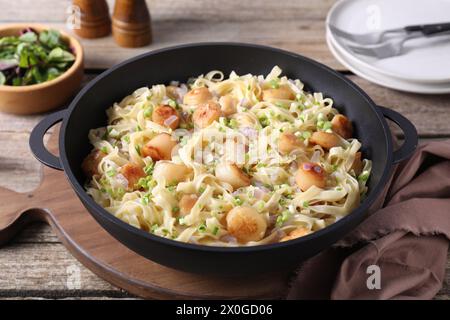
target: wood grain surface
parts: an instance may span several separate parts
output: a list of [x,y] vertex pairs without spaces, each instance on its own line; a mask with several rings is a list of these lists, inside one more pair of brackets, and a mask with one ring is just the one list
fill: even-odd
[[[94,40],[81,40],[85,50],[87,71],[86,82],[103,69],[134,55],[157,48],[183,43],[203,41],[240,41],[272,45],[306,55],[345,73],[368,93],[376,103],[390,107],[408,117],[416,126],[422,140],[450,138],[450,95],[423,95],[404,93],[378,86],[351,74],[336,61],[326,46],[324,22],[327,12],[334,2],[333,0],[308,1],[302,0],[260,0],[256,2],[236,0],[154,0],[148,1],[153,23],[154,42],[151,46],[135,49],[124,49],[115,45],[111,36]],[[133,297],[100,279],[78,263],[63,246],[49,227],[41,222],[26,229],[0,250],[0,296],[15,299],[40,298],[73,298],[86,299],[99,298],[106,299],[115,298],[128,299]],[[38,186],[41,176],[41,168],[28,149],[28,135],[32,128],[44,115],[38,115],[22,117],[0,114],[0,186],[23,192],[30,191]],[[0,0],[0,24],[25,21],[45,23],[64,29],[67,16],[66,10],[71,0],[14,0]],[[446,283],[436,298],[441,299],[450,299],[450,262],[449,258]],[[70,284],[72,266],[79,266],[82,281],[79,287]],[[109,0],[109,8],[113,9],[113,1]]]

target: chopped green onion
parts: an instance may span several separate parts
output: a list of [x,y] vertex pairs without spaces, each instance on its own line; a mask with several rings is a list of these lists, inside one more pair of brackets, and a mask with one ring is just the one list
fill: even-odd
[[282,223],[283,225],[282,217],[283,216],[279,215],[276,220],[276,225],[277,227],[281,227]]
[[173,207],[172,210],[173,213],[175,213],[179,212],[180,208],[178,207]]
[[236,128],[238,124],[236,120],[235,119],[231,119],[228,124],[229,127],[232,128]]
[[366,171],[364,171],[360,176],[359,174],[358,180],[362,182],[366,182],[367,181],[369,177],[369,173]]
[[154,163],[152,163],[154,162],[150,163],[145,167],[144,168],[144,172],[148,175],[152,174],[153,172],[154,167]]
[[151,116],[152,112],[152,109],[153,108],[149,107],[145,109],[143,114],[145,118],[149,118]]
[[323,128],[325,122],[321,120],[320,120],[318,121],[317,122],[317,127],[321,129]]
[[158,224],[154,224],[150,227],[152,228],[150,230],[153,234],[159,226]]
[[215,226],[212,232],[213,235],[217,235],[219,230],[219,227],[217,226]]
[[228,126],[228,119],[225,117],[220,117],[219,119],[219,123],[224,126]]
[[279,87],[279,80],[277,79],[272,79],[270,82],[270,84],[271,88],[276,89],[280,88]]
[[204,192],[205,191],[205,187],[201,186],[199,189],[199,192],[200,194]]
[[287,221],[291,216],[292,215],[288,210],[284,211],[277,217],[276,221],[276,225],[277,227],[281,227],[283,223]]
[[258,119],[260,123],[263,127],[268,127],[266,126],[270,125],[270,121],[267,117],[263,116],[265,117],[262,117]]
[[130,136],[129,135],[125,135],[123,138],[125,142],[130,143]]
[[323,125],[323,127],[322,125],[323,130],[328,130],[332,128],[332,123],[330,121],[326,121]]
[[116,191],[116,194],[117,198],[122,198],[125,193],[125,189],[121,187],[118,187]]
[[149,195],[148,193],[144,195],[141,199],[142,204],[144,205],[148,205],[149,203],[150,197],[150,193]]
[[172,107],[172,108],[176,108],[178,105],[176,101],[171,99],[170,101],[169,99],[168,105]]
[[286,104],[279,102],[278,102],[274,104],[276,105],[276,106],[280,108],[287,109],[288,109],[288,106]]
[[138,181],[137,185],[140,189],[141,188],[147,189],[147,184],[148,182],[146,178],[140,178]]
[[303,206],[304,208],[308,208],[309,206],[309,201],[303,201]]
[[136,127],[136,131],[142,131],[142,127],[141,129],[140,125],[137,125]]
[[[150,179],[150,181],[148,181],[147,186],[148,189],[151,189],[156,186],[157,183],[156,182],[154,179]],[[147,178],[149,178],[148,176]]]
[[262,211],[263,210],[265,206],[265,202],[263,201],[259,201],[257,207],[258,211]]
[[111,177],[115,176],[117,172],[116,171],[115,169],[111,169],[111,170],[106,171],[106,174],[110,177]]
[[101,150],[101,152],[107,154],[108,152],[108,148],[107,147],[103,147],[99,150]]
[[205,232],[207,227],[206,226],[203,222],[198,228],[199,231],[201,232]]
[[238,196],[235,196],[233,202],[236,206],[239,206],[243,204],[242,198],[241,200]]
[[135,149],[139,156],[141,156],[141,150],[139,145],[137,145],[136,144]]
[[310,138],[311,136],[311,132],[307,131],[306,131],[302,133],[302,136],[305,140]]

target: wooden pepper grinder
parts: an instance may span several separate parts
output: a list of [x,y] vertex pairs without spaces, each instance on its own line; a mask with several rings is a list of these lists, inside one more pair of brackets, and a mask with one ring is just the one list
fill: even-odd
[[151,21],[150,14],[145,0],[116,0],[112,20],[112,30],[114,38],[117,44],[123,47],[142,47],[152,42]]
[[80,28],[75,28],[74,31],[78,36],[85,38],[97,38],[106,36],[111,33],[111,22],[109,14],[109,9],[106,0],[73,0],[73,5],[80,9]]

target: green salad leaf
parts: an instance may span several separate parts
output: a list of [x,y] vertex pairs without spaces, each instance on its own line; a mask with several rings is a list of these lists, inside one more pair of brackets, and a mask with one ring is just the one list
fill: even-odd
[[48,48],[51,49],[58,47],[62,47],[66,48],[65,44],[61,42],[60,35],[59,31],[53,30],[46,30],[48,31],[44,31],[39,34],[39,42]]
[[19,36],[14,36],[0,37],[0,85],[5,85],[20,86],[41,83],[55,79],[71,67],[75,60],[75,56],[70,48],[63,40],[59,32],[55,30],[46,30],[39,33],[29,27]]
[[20,36],[19,39],[20,41],[25,42],[32,43],[37,41],[37,36],[34,32],[28,31]]

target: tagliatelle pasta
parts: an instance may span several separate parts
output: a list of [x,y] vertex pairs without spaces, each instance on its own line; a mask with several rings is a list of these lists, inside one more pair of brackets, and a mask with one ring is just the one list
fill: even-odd
[[282,70],[275,66],[267,76],[249,74],[240,76],[233,71],[227,79],[221,71],[215,71],[190,79],[187,84],[154,85],[150,88],[140,88],[107,110],[108,126],[89,131],[89,140],[95,148],[82,164],[88,179],[86,186],[87,193],[99,204],[112,214],[135,227],[159,236],[190,243],[219,246],[240,246],[259,245],[295,239],[326,227],[348,214],[359,205],[367,190],[366,184],[371,171],[371,161],[363,158],[360,151],[361,144],[353,135],[352,122],[334,108],[332,99],[323,97],[321,93],[304,92],[302,81],[282,77]]

